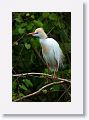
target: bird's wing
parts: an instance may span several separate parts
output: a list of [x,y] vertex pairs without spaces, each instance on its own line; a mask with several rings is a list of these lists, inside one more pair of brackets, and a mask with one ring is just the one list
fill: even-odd
[[58,68],[60,64],[60,68],[63,64],[63,60],[64,56],[62,51],[58,43],[53,39],[51,39],[50,46],[52,50],[54,55],[52,56],[54,56],[56,61],[57,61],[58,66]]
[[54,55],[58,65],[58,68],[60,65],[60,68],[63,64],[63,56],[64,56],[60,47],[60,45],[56,50],[55,47],[53,49]]

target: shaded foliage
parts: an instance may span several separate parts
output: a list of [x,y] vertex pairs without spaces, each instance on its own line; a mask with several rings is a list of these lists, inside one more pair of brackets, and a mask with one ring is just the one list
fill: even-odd
[[[57,72],[58,77],[66,78],[67,79],[71,79],[71,13],[69,12],[58,12],[60,13],[53,12],[55,13],[49,12],[43,12],[45,13],[37,12],[13,12],[12,15],[12,70],[13,74],[22,73],[35,72],[39,72],[48,73],[46,64],[45,66],[45,62],[43,59],[41,49],[38,38],[26,35],[28,34],[26,33],[33,32],[36,28],[41,27],[43,27],[48,36],[54,38],[59,43],[61,48],[63,51],[65,57],[64,64],[63,68],[59,69],[58,74]],[[47,81],[46,78],[39,77],[33,76],[22,76],[22,77],[15,78],[17,77],[13,77],[12,86],[12,99],[14,100],[23,96],[31,93],[37,90],[46,84]],[[26,101],[57,101],[64,92],[66,88],[68,88],[69,85],[65,84],[67,85],[55,85],[46,89],[41,93],[39,95],[23,100]],[[58,101],[67,101],[71,99],[70,95],[67,93]],[[49,82],[52,82],[50,79]]]

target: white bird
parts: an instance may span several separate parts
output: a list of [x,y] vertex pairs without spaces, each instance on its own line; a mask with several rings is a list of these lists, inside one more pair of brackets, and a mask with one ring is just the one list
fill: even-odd
[[48,71],[51,70],[49,71],[54,71],[53,79],[54,78],[56,78],[56,72],[57,72],[60,65],[60,68],[63,64],[63,60],[64,56],[62,51],[57,41],[52,38],[48,38],[47,34],[44,32],[43,28],[38,28],[34,31],[36,32],[28,33],[34,36],[38,36],[39,38],[42,49],[42,51],[43,57],[47,65],[48,69]]

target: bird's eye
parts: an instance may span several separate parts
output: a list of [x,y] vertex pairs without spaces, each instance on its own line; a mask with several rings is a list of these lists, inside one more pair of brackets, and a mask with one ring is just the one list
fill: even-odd
[[38,34],[38,32],[35,32],[35,34]]

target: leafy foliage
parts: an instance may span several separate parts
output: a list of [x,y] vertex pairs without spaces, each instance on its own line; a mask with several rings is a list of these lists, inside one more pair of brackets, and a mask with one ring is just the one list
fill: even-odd
[[[12,70],[13,74],[22,73],[36,72],[40,72],[47,73],[47,66],[46,66],[42,56],[41,49],[38,38],[36,38],[26,35],[30,32],[33,32],[36,28],[41,27],[43,27],[46,33],[48,33],[48,36],[54,38],[60,45],[61,49],[62,49],[65,56],[64,64],[63,68],[59,69],[58,74],[57,72],[58,77],[66,78],[67,79],[71,79],[71,13],[69,12],[58,12],[60,13],[53,12],[55,13],[49,12],[13,12],[12,15]],[[12,99],[14,100],[21,97],[36,91],[37,90],[46,84],[47,81],[46,78],[33,76],[24,76],[20,77],[13,77],[12,86]],[[23,100],[26,101],[57,101],[64,92],[65,90],[65,86],[66,88],[70,85],[55,85],[43,90],[39,95],[31,97],[31,98]],[[69,94],[65,94],[59,101],[65,101],[63,102],[70,100],[70,98]]]

